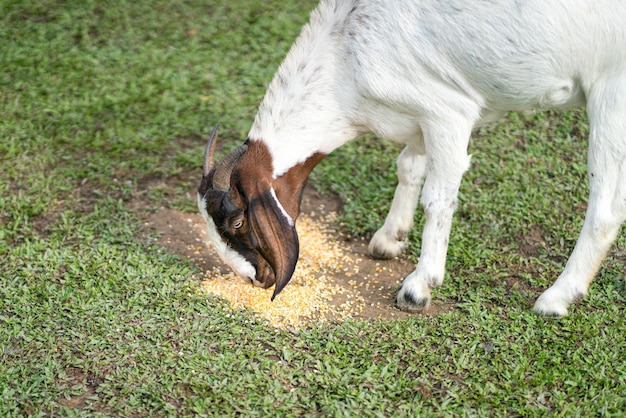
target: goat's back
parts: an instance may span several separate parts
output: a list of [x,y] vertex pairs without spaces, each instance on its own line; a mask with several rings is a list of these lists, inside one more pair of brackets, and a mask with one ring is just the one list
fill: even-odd
[[361,87],[372,96],[391,99],[396,91],[398,103],[421,96],[432,100],[429,87],[456,89],[483,106],[503,110],[518,110],[531,108],[566,107],[583,102],[585,89],[599,76],[607,71],[626,72],[626,2],[615,0],[445,1],[432,0],[412,1],[395,1],[367,0],[354,2],[354,9],[346,19],[344,48]]

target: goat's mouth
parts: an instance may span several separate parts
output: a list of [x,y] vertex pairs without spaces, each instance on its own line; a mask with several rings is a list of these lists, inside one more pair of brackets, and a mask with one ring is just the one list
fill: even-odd
[[226,249],[225,251],[219,254],[222,261],[229,266],[234,273],[248,283],[261,288],[268,288],[275,284],[276,280],[276,275],[272,266],[257,249],[250,246],[250,243],[239,239],[231,235],[227,237],[222,236],[221,241]]
[[[254,270],[254,274],[241,274],[244,272],[239,272],[231,265],[231,269],[246,283],[262,289],[268,289],[274,286],[273,293],[271,297],[272,302],[276,297],[285,287],[291,279],[297,263],[297,252],[286,260],[278,260],[277,268],[282,269],[284,275],[277,274],[270,260],[266,259],[264,255],[256,248],[247,247],[246,255],[246,259],[250,265]],[[298,244],[296,240],[296,249]]]
[[250,281],[249,282],[255,286],[260,287],[265,289],[273,286],[276,282],[276,276],[273,269],[269,263],[259,254],[259,262],[254,264],[256,272],[256,277],[249,277],[245,278]]

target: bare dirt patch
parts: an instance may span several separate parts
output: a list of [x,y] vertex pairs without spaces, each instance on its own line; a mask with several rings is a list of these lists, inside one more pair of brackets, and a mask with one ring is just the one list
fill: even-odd
[[[337,233],[337,225],[327,214],[333,212],[340,212],[343,206],[341,200],[335,196],[322,195],[309,186],[304,193],[302,204],[303,222],[311,223],[326,234],[327,239],[336,243],[342,250],[345,267],[324,272],[331,276],[332,285],[338,289],[328,301],[330,309],[322,311],[323,320],[338,321],[346,317],[364,319],[374,318],[381,319],[392,319],[410,316],[394,307],[394,296],[402,281],[415,267],[413,263],[402,257],[390,260],[375,260],[367,257],[367,240]],[[160,233],[159,244],[168,251],[190,260],[199,266],[208,277],[219,275],[231,275],[230,269],[221,262],[208,243],[208,238],[203,221],[198,213],[185,213],[171,209],[163,208],[156,212],[144,215],[146,224]],[[451,305],[436,303],[425,313],[431,315],[454,309]],[[288,287],[294,286],[291,282],[279,297],[289,297]],[[268,298],[272,295],[261,289],[253,288]],[[319,315],[310,318],[311,321],[320,319]],[[241,286],[252,286],[242,282]],[[346,308],[346,301],[351,308]],[[300,263],[304,263],[301,257]]]

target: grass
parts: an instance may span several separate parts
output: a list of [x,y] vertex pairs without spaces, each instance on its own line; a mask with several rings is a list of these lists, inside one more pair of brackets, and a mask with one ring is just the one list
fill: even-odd
[[[457,307],[449,313],[392,321],[350,321],[291,332],[274,330],[245,311],[236,311],[199,290],[198,267],[157,247],[154,234],[141,222],[141,213],[168,206],[191,212],[204,139],[215,121],[222,120],[222,154],[242,142],[272,74],[305,21],[314,1],[91,1],[0,1],[1,68],[0,88],[0,416],[190,416],[194,415],[321,416],[621,416],[626,409],[625,236],[623,229],[589,294],[564,320],[546,320],[530,312],[534,298],[559,274],[580,230],[586,197],[585,138],[588,129],[584,113],[512,115],[502,122],[477,132],[472,143],[473,167],[463,182],[451,243],[446,282],[433,296]],[[393,192],[396,146],[366,137],[335,152],[315,171],[312,181],[319,189],[339,193],[347,205],[341,221],[346,232],[367,236],[381,224]],[[408,257],[417,259],[422,218],[418,213]]]

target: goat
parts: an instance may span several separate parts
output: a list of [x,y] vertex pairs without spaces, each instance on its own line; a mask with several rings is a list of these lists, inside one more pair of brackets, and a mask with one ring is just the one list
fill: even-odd
[[470,163],[467,147],[472,130],[511,111],[558,109],[586,105],[590,123],[588,166],[590,195],[583,228],[567,264],[555,283],[540,296],[533,309],[548,316],[566,316],[570,304],[584,295],[626,217],[626,2],[615,0],[475,0],[471,1],[407,0],[322,0],[276,73],[259,108],[246,141],[216,166],[214,162],[217,126],[208,142],[197,203],[220,256],[234,271],[259,287],[275,286],[272,301],[290,280],[298,259],[298,238],[295,226],[304,185],[313,168],[329,153],[356,137],[369,132],[406,145],[397,160],[398,183],[390,209],[382,227],[372,237],[368,250],[374,257],[396,257],[403,251],[420,195],[425,214],[421,255],[416,269],[406,277],[396,296],[396,307],[413,313],[429,306],[432,288],[443,283],[450,228],[461,180]]

